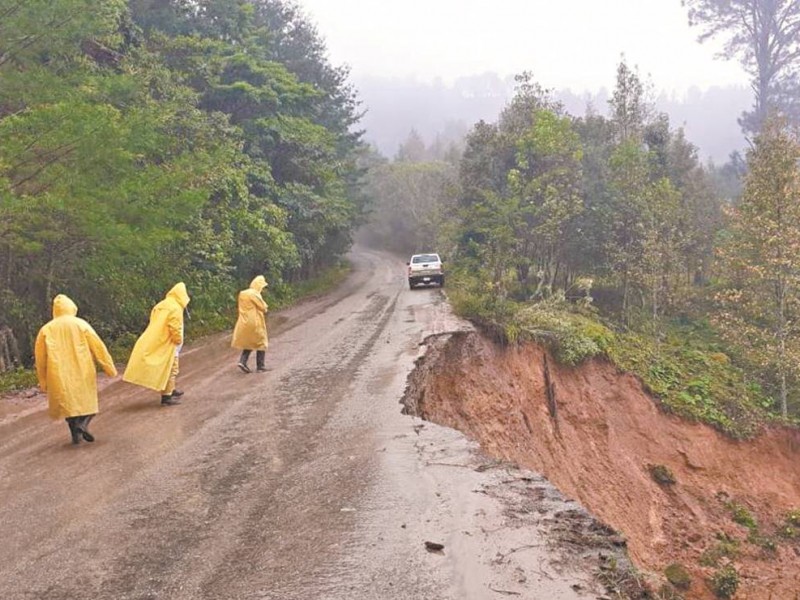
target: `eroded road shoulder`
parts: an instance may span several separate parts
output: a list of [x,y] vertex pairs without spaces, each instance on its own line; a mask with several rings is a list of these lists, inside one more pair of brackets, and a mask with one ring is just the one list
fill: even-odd
[[[0,599],[60,599],[80,597],[124,599],[419,599],[454,600],[514,597],[547,599],[598,598],[596,554],[565,553],[554,534],[553,520],[579,508],[561,499],[540,477],[488,461],[461,434],[400,414],[399,400],[427,338],[465,327],[453,317],[437,289],[406,290],[401,262],[382,254],[360,251],[353,256],[357,272],[336,294],[288,312],[271,340],[267,375],[242,375],[235,367],[235,356],[223,336],[185,354],[183,381],[187,401],[174,409],[163,410],[149,393],[117,383],[105,390],[95,427],[98,443],[74,449],[63,441],[62,423],[52,424],[41,409],[0,425],[0,585]],[[440,551],[425,548],[425,541],[443,545]]]

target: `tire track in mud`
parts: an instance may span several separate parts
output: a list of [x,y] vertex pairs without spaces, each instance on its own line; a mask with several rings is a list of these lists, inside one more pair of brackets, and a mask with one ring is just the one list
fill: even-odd
[[[248,527],[237,536],[237,545],[230,557],[231,561],[241,566],[233,576],[225,565],[211,575],[201,587],[203,598],[213,599],[229,594],[264,563],[264,553],[268,552],[275,571],[265,580],[272,589],[262,591],[260,598],[280,598],[292,588],[307,586],[308,582],[294,580],[293,562],[298,554],[297,547],[310,561],[315,548],[330,548],[341,538],[342,532],[351,526],[352,518],[334,506],[347,506],[364,481],[369,469],[363,462],[348,461],[345,469],[337,469],[338,465],[319,465],[329,461],[314,456],[326,451],[320,433],[325,427],[335,405],[346,397],[356,375],[384,332],[396,309],[397,299],[371,293],[369,305],[358,315],[358,328],[366,338],[354,341],[345,339],[322,357],[321,364],[297,370],[281,380],[276,400],[281,407],[280,426],[289,456],[283,466],[282,487],[275,486],[271,494],[258,498],[246,520]],[[339,511],[339,517],[331,528],[330,515],[324,521],[330,526],[324,531],[305,526],[313,522],[318,513],[329,513]],[[276,539],[275,514],[281,514],[280,529],[298,532],[295,539]],[[330,486],[325,466],[336,469],[335,484]],[[374,331],[368,335],[367,324],[373,324]],[[291,485],[286,486],[287,474]]]

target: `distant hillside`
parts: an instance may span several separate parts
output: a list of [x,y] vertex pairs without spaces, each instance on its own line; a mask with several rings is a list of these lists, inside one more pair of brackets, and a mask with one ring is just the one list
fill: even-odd
[[[426,83],[407,79],[367,78],[356,81],[366,114],[361,124],[366,130],[366,138],[388,156],[394,156],[401,142],[406,139],[411,129],[416,129],[429,144],[438,136],[445,142],[460,138],[478,120],[495,120],[514,92],[514,78],[502,78],[493,72],[482,75],[462,78],[449,85],[442,82]],[[688,139],[698,146],[704,159],[710,158],[719,163],[725,162],[732,150],[740,150],[747,144],[736,121],[740,114],[751,105],[752,93],[745,87],[713,87],[705,91],[692,87],[684,97],[661,94],[656,100],[657,109],[669,114],[673,125],[685,127]],[[607,111],[608,91],[577,93],[563,89],[556,94],[571,114],[582,115],[590,104],[599,114]]]

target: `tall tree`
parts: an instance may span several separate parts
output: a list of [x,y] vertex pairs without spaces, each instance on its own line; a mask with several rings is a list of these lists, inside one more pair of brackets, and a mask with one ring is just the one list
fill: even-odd
[[612,110],[612,117],[617,129],[620,143],[633,138],[641,139],[650,110],[645,95],[645,87],[636,69],[630,67],[624,59],[618,65],[615,89],[609,102]]
[[508,192],[518,206],[519,224],[517,235],[519,245],[514,257],[508,259],[515,263],[519,281],[527,291],[535,279],[536,286],[533,297],[550,294],[560,279],[566,281],[573,271],[574,265],[569,265],[566,241],[576,235],[573,226],[583,210],[582,183],[582,150],[580,140],[569,117],[560,116],[549,110],[539,109],[534,112],[532,125],[523,132],[516,144],[517,150],[516,163],[508,174]]
[[741,204],[735,211],[727,241],[720,249],[720,262],[728,287],[717,295],[720,307],[717,320],[729,342],[743,349],[760,368],[776,376],[781,412],[787,416],[790,384],[800,379],[800,138],[785,129],[782,122],[769,120],[755,142],[755,146],[749,156],[749,171]]
[[682,0],[683,5],[688,7],[690,24],[702,28],[701,43],[717,36],[725,40],[723,55],[726,59],[738,58],[752,78],[751,84],[755,95],[755,103],[752,111],[744,114],[740,122],[745,132],[757,134],[768,115],[775,111],[796,120],[800,119],[800,3],[796,0]]
[[409,134],[406,140],[399,148],[397,153],[396,160],[400,162],[424,162],[428,155],[426,144],[416,129],[412,129]]

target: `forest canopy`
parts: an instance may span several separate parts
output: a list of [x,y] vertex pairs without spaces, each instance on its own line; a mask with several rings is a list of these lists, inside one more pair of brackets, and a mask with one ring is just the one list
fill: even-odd
[[312,277],[334,263],[349,248],[352,230],[361,221],[362,203],[358,190],[360,135],[353,130],[359,116],[355,94],[347,82],[348,70],[329,64],[321,37],[293,2],[286,0],[100,0],[0,0],[0,327],[11,327],[27,360],[33,334],[49,316],[53,295],[67,292],[102,335],[116,338],[141,329],[150,308],[176,281],[185,281],[194,298],[192,305],[200,320],[218,318],[230,309],[235,290],[257,273],[266,274],[274,294],[286,294],[284,283]]

